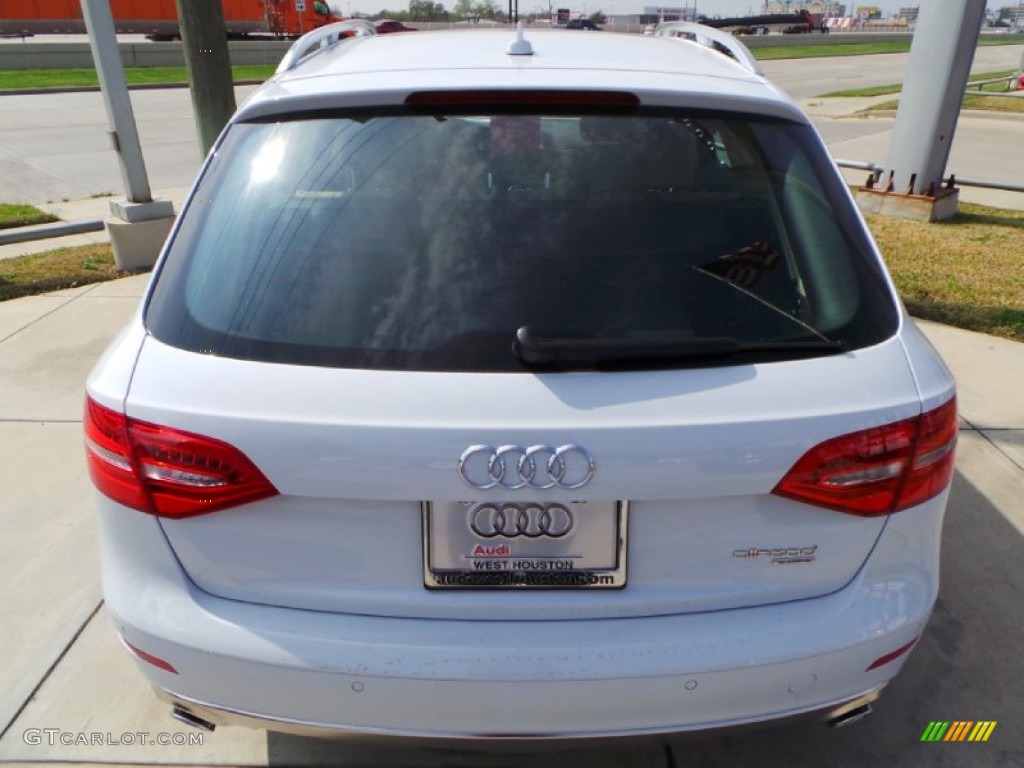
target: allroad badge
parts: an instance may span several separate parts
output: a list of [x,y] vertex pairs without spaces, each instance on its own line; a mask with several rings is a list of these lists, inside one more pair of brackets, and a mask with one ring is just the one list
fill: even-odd
[[752,547],[733,551],[733,558],[741,560],[752,560],[767,559],[774,565],[780,565],[815,562],[817,545],[799,547],[765,548]]

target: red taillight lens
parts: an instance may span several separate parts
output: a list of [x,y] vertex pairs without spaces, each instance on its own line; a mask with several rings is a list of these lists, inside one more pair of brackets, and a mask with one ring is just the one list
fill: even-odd
[[891,662],[900,657],[912,649],[917,641],[917,637],[913,640],[897,649],[880,657],[874,661],[867,667],[865,671],[871,671]]
[[128,444],[128,421],[125,415],[101,406],[89,398],[86,402],[84,422],[86,457],[90,474],[95,485],[102,493],[124,505],[146,512],[152,512],[149,500],[142,484],[139,480]]
[[955,399],[918,417],[837,437],[821,443],[802,456],[772,491],[776,495],[856,515],[871,516],[883,515],[919,504],[941,493],[948,485],[952,476],[958,426]]
[[919,419],[919,431],[914,457],[906,483],[902,490],[895,509],[899,510],[914,506],[941,493],[950,483],[953,475],[955,458],[955,448],[958,432],[958,423],[955,399],[934,410],[923,414]]
[[130,643],[122,637],[121,640],[130,652],[140,659],[162,670],[175,674],[179,674],[177,670],[168,662],[161,658],[140,649]]
[[214,439],[179,430],[134,420],[98,404],[90,398],[86,402],[85,429],[87,462],[94,483],[101,492],[118,502],[141,511],[162,516],[180,518],[216,511],[276,495],[277,490],[244,454],[232,446]]

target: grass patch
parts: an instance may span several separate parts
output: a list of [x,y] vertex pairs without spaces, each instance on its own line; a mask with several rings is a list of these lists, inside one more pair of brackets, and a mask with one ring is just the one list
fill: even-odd
[[[763,60],[836,56],[865,55],[891,53],[905,53],[910,51],[911,40],[872,42],[874,43],[827,43],[823,40],[816,44],[790,45],[792,46],[752,47],[751,51],[756,59]],[[978,47],[984,47],[1002,45],[1014,45],[1024,43],[1024,35],[1012,35],[984,36],[978,40]]]
[[105,244],[98,244],[68,248],[63,248],[42,253],[0,260],[0,301],[91,284],[128,276],[133,273],[116,268],[110,246]]
[[964,109],[969,109],[1000,112],[1015,113],[1024,113],[1024,96],[1015,98],[1005,98],[978,96],[966,96],[961,104]]
[[31,225],[48,223],[58,221],[58,217],[29,205],[15,204],[0,204],[0,229],[4,229]]
[[[849,98],[870,97],[900,93],[903,85],[898,83],[854,89],[843,90],[822,94],[819,98]],[[1008,78],[1016,73],[1014,69],[996,72],[980,73],[970,76],[969,82],[975,82],[1002,77]],[[1006,91],[1006,83],[994,83],[989,85],[983,86],[983,90],[998,91]]]
[[888,53],[904,53],[910,51],[910,41],[890,41],[873,43],[850,43],[830,44],[757,47],[750,49],[756,59],[763,60],[839,56],[866,55]]
[[979,47],[983,46],[987,47],[989,46],[1006,45],[1010,44],[1014,45],[1024,43],[1024,35],[1020,34],[1006,34],[1008,35],[990,36],[983,36],[979,38]]
[[[1024,113],[1024,96],[1015,98],[1008,98],[977,96],[972,95],[963,97],[962,108],[966,109],[1010,113]],[[872,105],[857,114],[863,114],[878,111],[894,111],[898,109],[899,99]]]
[[[16,90],[81,87],[98,87],[98,78],[95,69],[82,69],[42,69],[8,70],[0,71],[0,90]],[[130,85],[159,84],[187,84],[188,80],[186,67],[133,67],[124,69],[126,82]],[[268,79],[274,72],[276,65],[232,65],[232,74],[234,82],[251,81],[262,81]]]
[[911,313],[922,318],[1024,342],[1024,211],[1014,211],[962,203],[958,214],[948,221],[928,224],[870,214],[866,217],[899,291]]

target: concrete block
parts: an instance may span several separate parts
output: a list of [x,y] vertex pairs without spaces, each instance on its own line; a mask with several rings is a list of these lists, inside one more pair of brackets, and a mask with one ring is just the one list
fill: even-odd
[[959,189],[942,189],[936,196],[905,194],[864,187],[856,190],[855,198],[860,209],[866,213],[877,213],[894,217],[924,222],[933,222],[948,219],[958,211]]
[[129,222],[111,216],[105,220],[105,226],[110,238],[116,266],[120,269],[130,270],[152,268],[170,231],[174,221],[174,216],[145,221]]

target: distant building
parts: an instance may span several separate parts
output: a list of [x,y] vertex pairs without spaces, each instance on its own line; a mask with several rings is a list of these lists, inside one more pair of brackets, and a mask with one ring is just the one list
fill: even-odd
[[854,10],[854,16],[859,19],[867,21],[869,20],[882,19],[882,14],[880,8],[877,6],[856,6]]
[[919,6],[913,6],[911,7],[904,7],[899,9],[896,15],[896,18],[905,20],[909,24],[916,23],[919,13]]
[[1024,27],[1024,7],[1020,4],[1013,6],[1005,6],[1001,8],[998,13],[998,20],[1014,27]]
[[808,0],[804,2],[767,2],[762,6],[764,13],[769,14],[796,13],[800,11],[806,11],[812,14],[823,17],[838,17],[846,15],[846,6],[842,3],[825,0]]
[[645,6],[641,19],[642,23],[659,23],[663,21],[696,21],[697,9],[695,3],[694,7],[675,7],[653,6]]

